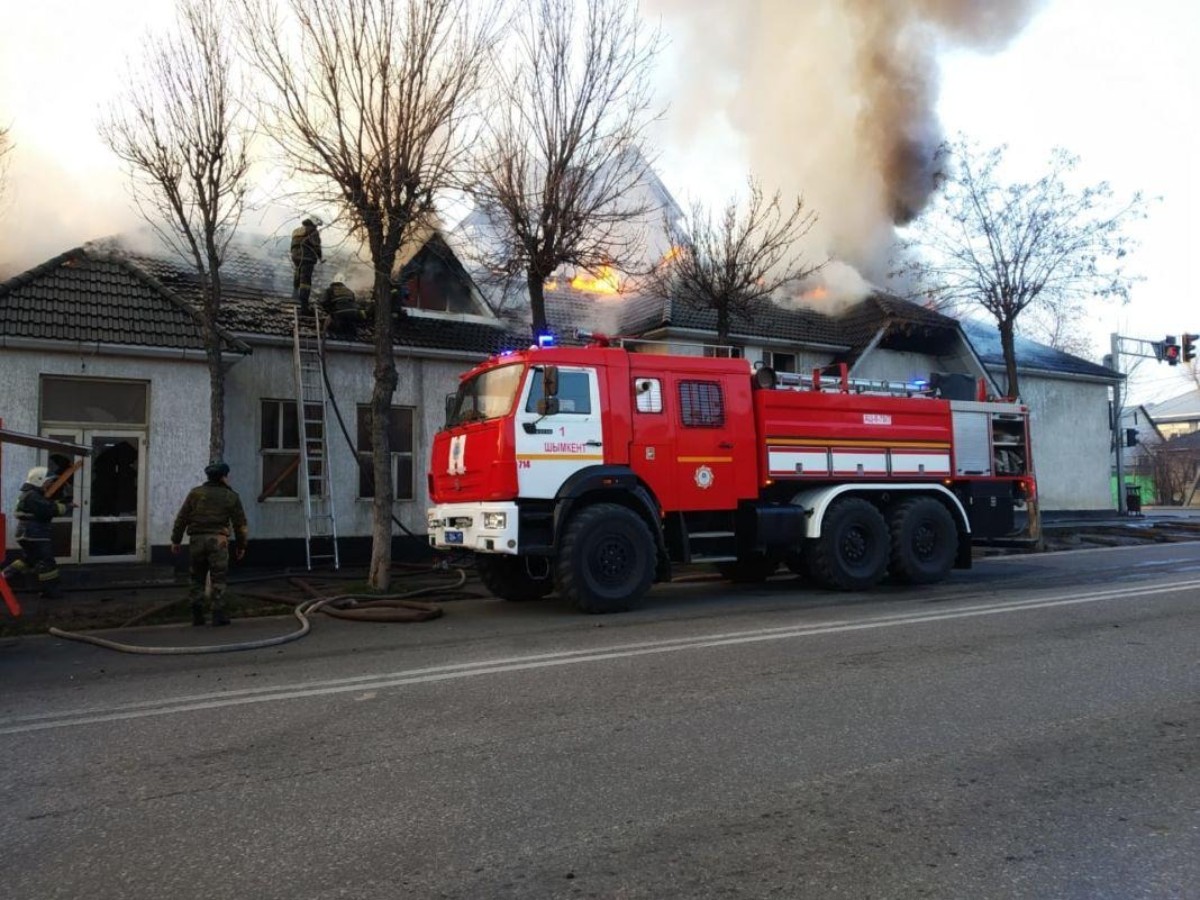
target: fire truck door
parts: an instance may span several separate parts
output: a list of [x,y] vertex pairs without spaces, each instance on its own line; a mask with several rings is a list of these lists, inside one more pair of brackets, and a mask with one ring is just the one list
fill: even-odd
[[675,381],[672,392],[676,416],[676,493],[680,510],[720,510],[736,508],[740,498],[754,495],[756,482],[755,434],[749,408],[749,380],[744,378],[745,399],[730,378],[680,377]]
[[541,418],[536,405],[543,395],[541,368],[532,370],[518,404],[515,419],[515,438],[519,495],[528,498],[553,498],[567,478],[580,469],[604,463],[604,450],[601,417],[601,405],[597,372],[594,368],[559,366],[558,413]]

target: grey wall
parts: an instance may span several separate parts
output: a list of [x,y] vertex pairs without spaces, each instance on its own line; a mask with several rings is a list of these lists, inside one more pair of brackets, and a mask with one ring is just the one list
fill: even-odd
[[1110,482],[1111,465],[1108,384],[1053,378],[1022,373],[1020,379],[1022,397],[1030,409],[1034,461],[1042,510],[1113,509]]
[[[110,378],[149,381],[148,439],[145,507],[143,513],[148,525],[142,545],[167,543],[174,516],[188,489],[203,479],[202,471],[208,457],[209,393],[207,370],[203,361],[51,353],[6,349],[0,367],[0,382],[4,385],[0,414],[6,428],[27,433],[39,432],[39,376],[43,374],[88,378]],[[2,483],[4,511],[10,515],[26,472],[43,458],[34,448],[6,444],[3,448]],[[10,516],[8,546],[15,547],[12,535],[16,528]]]
[[[227,387],[227,460],[232,468],[231,480],[242,495],[252,538],[302,538],[305,532],[302,505],[298,499],[270,498],[258,503],[257,498],[263,489],[259,447],[262,399],[295,399],[291,347],[256,346],[253,355],[231,370]],[[444,395],[457,387],[459,374],[470,368],[476,360],[437,360],[396,356],[399,379],[393,405],[414,407],[414,500],[395,502],[395,516],[414,532],[424,533],[428,500],[425,474],[429,445],[444,416]],[[340,537],[371,535],[371,500],[358,499],[358,473],[356,459],[330,410],[329,419],[330,475]],[[356,406],[369,403],[373,384],[373,357],[367,352],[327,352],[327,369],[335,399],[352,437],[356,441]]]

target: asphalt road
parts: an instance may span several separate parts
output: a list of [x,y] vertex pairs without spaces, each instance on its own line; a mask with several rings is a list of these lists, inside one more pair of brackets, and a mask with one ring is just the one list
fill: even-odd
[[[657,588],[638,613],[587,618],[558,603],[455,602],[443,619],[420,625],[368,625],[319,619],[306,639],[280,648],[207,657],[133,657],[46,637],[0,645],[0,895],[15,898],[716,898],[1200,898],[1200,542],[989,560],[937,587],[842,595],[804,589],[792,578],[745,590],[714,582]],[[286,620],[256,620],[219,631],[166,627],[123,634],[144,644],[256,637],[290,628]]]

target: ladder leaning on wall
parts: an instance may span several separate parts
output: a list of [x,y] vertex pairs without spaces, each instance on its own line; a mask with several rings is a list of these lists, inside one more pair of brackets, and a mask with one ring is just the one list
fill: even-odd
[[296,403],[300,450],[298,478],[305,517],[305,543],[307,568],[311,570],[315,563],[329,562],[336,570],[340,564],[337,538],[335,505],[331,489],[328,463],[327,396],[325,387],[323,350],[319,315],[302,315],[298,306],[294,311],[293,332]]

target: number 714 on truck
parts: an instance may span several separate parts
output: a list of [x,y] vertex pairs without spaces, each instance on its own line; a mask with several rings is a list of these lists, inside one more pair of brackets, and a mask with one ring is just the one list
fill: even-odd
[[433,548],[471,552],[484,585],[504,600],[531,600],[557,591],[587,613],[626,611],[679,564],[713,563],[724,577],[737,581],[764,581],[783,564],[824,588],[864,591],[885,578],[915,584],[938,582],[953,568],[970,568],[974,545],[1013,545],[1036,540],[1038,519],[1027,407],[1017,402],[942,398],[923,390],[873,390],[850,382],[843,367],[838,376],[803,378],[752,366],[744,359],[638,353],[600,338],[585,347],[537,347],[493,357],[463,375],[430,453],[428,539]]

